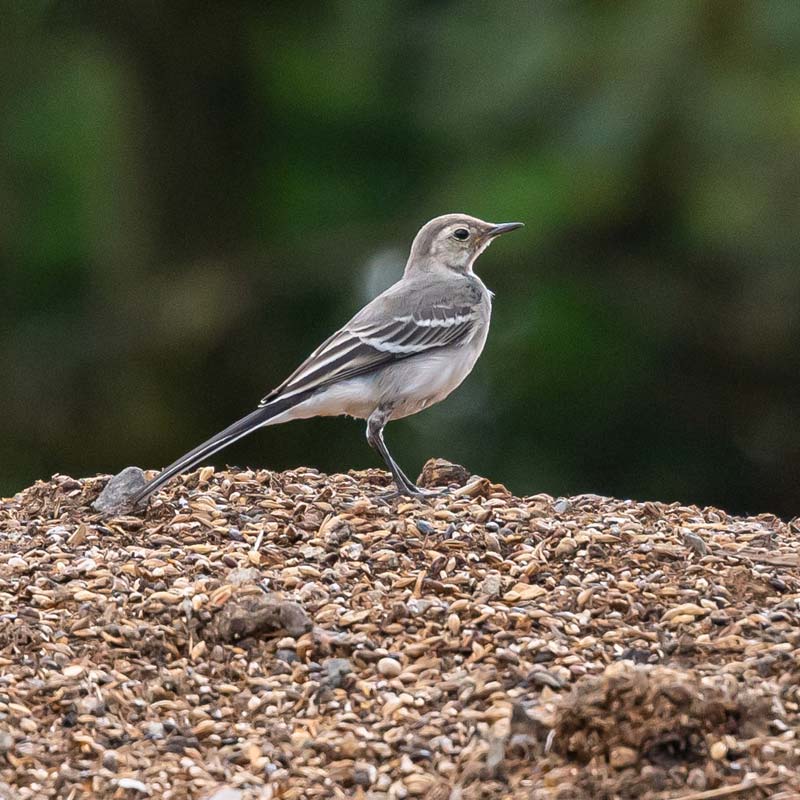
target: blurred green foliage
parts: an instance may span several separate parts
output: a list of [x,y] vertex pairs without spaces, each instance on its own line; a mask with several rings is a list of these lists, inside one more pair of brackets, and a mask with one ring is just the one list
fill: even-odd
[[[50,473],[114,472],[127,464],[160,467],[247,411],[362,302],[399,276],[411,237],[426,219],[451,210],[528,224],[482,257],[478,270],[497,294],[493,331],[475,374],[446,403],[388,429],[390,446],[412,475],[428,455],[448,457],[524,493],[594,493],[718,504],[734,510],[800,514],[800,22],[800,2],[629,0],[625,2],[438,2],[337,0],[317,3],[10,0],[1,7],[0,242],[2,257],[0,492],[10,493]],[[303,463],[331,471],[378,464],[357,421],[321,420],[262,430],[216,457],[216,462],[284,468]]]

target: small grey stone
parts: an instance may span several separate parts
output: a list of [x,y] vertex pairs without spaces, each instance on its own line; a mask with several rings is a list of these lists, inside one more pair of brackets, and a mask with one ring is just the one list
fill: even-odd
[[683,536],[683,541],[686,546],[702,557],[708,554],[708,548],[704,540],[696,533],[689,531],[684,531]]
[[227,583],[236,586],[240,586],[252,583],[258,584],[262,577],[262,573],[257,569],[253,567],[238,567],[231,570],[228,574],[226,578]]
[[372,764],[366,763],[355,763],[353,771],[353,782],[356,786],[367,787],[371,786],[375,781],[378,775],[376,767]]
[[297,655],[295,651],[290,649],[278,649],[276,652],[276,657],[277,659],[287,663],[293,663],[298,661]]
[[339,688],[342,684],[346,675],[352,672],[352,665],[347,659],[339,658],[325,660],[324,664],[326,675],[328,685],[333,688]]
[[562,498],[554,503],[553,509],[555,513],[562,514],[568,512],[572,507],[572,502],[566,498]]
[[358,542],[352,542],[342,547],[341,554],[347,559],[356,561],[360,559],[363,553],[363,545]]
[[560,689],[563,687],[563,683],[557,678],[549,672],[542,670],[532,672],[528,677],[529,681],[542,685],[547,686],[553,689]]
[[780,593],[788,592],[789,586],[785,582],[776,576],[769,577],[769,584]]
[[289,601],[282,601],[280,607],[280,620],[290,637],[297,638],[310,630],[313,626],[311,621],[300,604]]
[[164,738],[165,732],[165,728],[163,724],[159,722],[151,722],[146,726],[145,733],[145,738],[153,740],[158,740]]
[[406,609],[409,616],[414,617],[425,616],[429,614],[436,615],[442,613],[442,608],[440,605],[440,601],[423,598],[415,598],[411,597],[406,603]]
[[303,546],[300,551],[305,561],[312,562],[320,561],[327,554],[325,549],[322,547],[311,545]]
[[97,499],[92,505],[95,511],[105,514],[126,510],[130,507],[130,502],[133,497],[146,483],[143,471],[139,467],[131,466],[124,469],[119,473],[111,478]]
[[502,587],[502,577],[497,573],[488,573],[485,577],[481,584],[479,591],[480,595],[486,595],[493,596],[499,594]]

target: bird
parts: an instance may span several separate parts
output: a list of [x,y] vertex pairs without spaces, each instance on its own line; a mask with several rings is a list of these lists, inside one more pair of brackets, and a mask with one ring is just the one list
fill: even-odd
[[441,493],[422,488],[410,480],[391,455],[383,438],[386,423],[415,414],[447,397],[469,374],[485,346],[490,323],[493,295],[473,270],[475,262],[496,237],[524,226],[519,222],[495,224],[461,213],[451,213],[429,220],[416,235],[401,279],[363,307],[353,318],[320,345],[288,378],[264,397],[256,409],[176,460],[143,486],[131,500],[137,506],[170,479],[259,428],[311,417],[344,415],[366,420],[366,439],[380,456],[390,471],[399,495],[422,497]]

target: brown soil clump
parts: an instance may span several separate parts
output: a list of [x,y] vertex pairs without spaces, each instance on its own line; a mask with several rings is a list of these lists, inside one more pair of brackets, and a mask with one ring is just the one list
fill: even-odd
[[558,709],[555,725],[555,751],[585,763],[600,755],[614,763],[614,754],[622,748],[635,751],[636,755],[653,763],[668,766],[682,762],[695,762],[709,756],[708,740],[730,735],[746,738],[765,733],[771,710],[766,698],[755,695],[740,695],[737,683],[731,681],[729,686],[715,686],[710,681],[704,686],[694,674],[660,667],[629,667],[623,662],[607,669],[601,677],[581,680]]

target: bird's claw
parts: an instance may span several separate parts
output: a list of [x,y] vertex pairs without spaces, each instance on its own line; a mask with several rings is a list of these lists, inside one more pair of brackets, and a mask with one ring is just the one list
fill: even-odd
[[396,484],[396,488],[387,492],[379,494],[375,498],[377,502],[388,505],[392,502],[405,498],[417,499],[421,501],[433,499],[448,494],[450,490],[448,487],[433,489],[425,489],[409,482],[408,486]]
[[415,486],[409,493],[411,497],[428,498],[439,497],[448,494],[450,490],[446,487],[433,490]]

